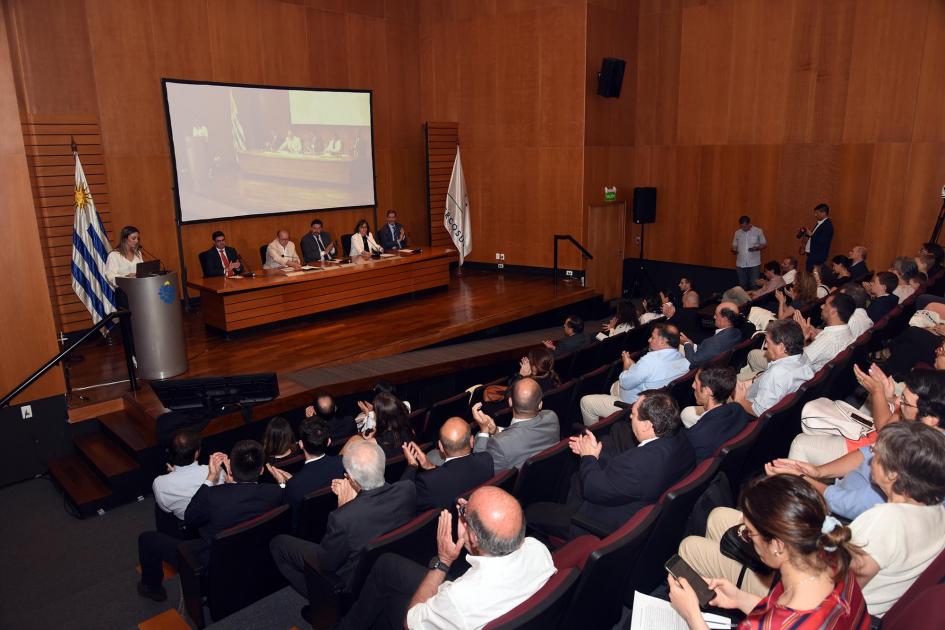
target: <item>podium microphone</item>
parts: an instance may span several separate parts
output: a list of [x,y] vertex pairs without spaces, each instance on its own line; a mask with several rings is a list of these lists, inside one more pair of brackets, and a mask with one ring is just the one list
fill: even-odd
[[160,264],[160,274],[166,274],[167,270],[164,264],[162,259],[156,256],[148,250],[139,242],[138,249],[146,254],[154,260],[157,260]]

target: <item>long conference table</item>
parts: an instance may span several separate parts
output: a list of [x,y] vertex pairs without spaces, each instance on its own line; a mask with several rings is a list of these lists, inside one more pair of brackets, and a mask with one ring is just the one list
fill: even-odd
[[388,252],[380,259],[355,258],[349,263],[311,263],[312,270],[304,271],[262,269],[254,277],[214,277],[188,281],[187,286],[200,292],[202,318],[206,325],[229,332],[433,288],[449,285],[449,265],[456,255],[454,248],[430,248],[418,253]]

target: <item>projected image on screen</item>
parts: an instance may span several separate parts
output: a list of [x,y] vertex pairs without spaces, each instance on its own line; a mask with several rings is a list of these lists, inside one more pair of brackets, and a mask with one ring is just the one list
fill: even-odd
[[260,214],[374,205],[373,154],[371,143],[371,93],[318,90],[301,90],[177,82],[165,81],[182,221],[191,222]]

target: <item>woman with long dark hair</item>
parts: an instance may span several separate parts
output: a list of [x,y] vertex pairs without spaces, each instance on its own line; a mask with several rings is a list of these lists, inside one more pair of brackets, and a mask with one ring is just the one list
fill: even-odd
[[144,261],[141,253],[140,234],[138,228],[129,225],[122,228],[117,246],[108,255],[106,261],[105,278],[110,285],[117,288],[115,277],[134,277],[138,264]]
[[287,419],[280,417],[274,417],[269,422],[265,430],[262,442],[264,454],[268,464],[277,465],[281,461],[298,453],[299,449],[295,434]]
[[382,253],[383,249],[376,241],[371,233],[369,224],[366,220],[362,218],[357,223],[351,238],[350,256],[369,256],[374,253]]

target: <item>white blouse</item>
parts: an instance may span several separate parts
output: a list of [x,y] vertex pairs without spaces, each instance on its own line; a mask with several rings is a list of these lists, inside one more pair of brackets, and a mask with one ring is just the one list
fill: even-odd
[[144,262],[140,252],[136,253],[132,261],[127,260],[123,254],[118,250],[113,250],[108,255],[106,262],[105,277],[107,281],[111,286],[116,287],[116,277],[128,276],[136,273],[137,264]]

